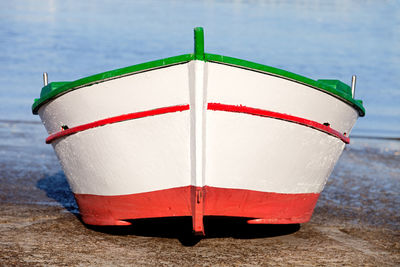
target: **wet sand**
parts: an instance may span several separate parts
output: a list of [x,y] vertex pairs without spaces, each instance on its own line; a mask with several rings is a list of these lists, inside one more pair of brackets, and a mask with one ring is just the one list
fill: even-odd
[[191,222],[186,219],[142,220],[135,221],[132,227],[88,227],[81,222],[75,201],[51,146],[44,144],[45,133],[43,127],[37,123],[2,122],[0,126],[0,265],[34,266],[53,265],[84,266],[97,265],[153,265],[211,266],[298,265],[396,266],[400,264],[400,141],[378,141],[363,139],[353,139],[351,145],[347,147],[322,193],[311,221],[301,225],[247,225],[239,218],[234,219],[208,218],[205,223],[207,237],[201,239],[195,238],[190,234]]

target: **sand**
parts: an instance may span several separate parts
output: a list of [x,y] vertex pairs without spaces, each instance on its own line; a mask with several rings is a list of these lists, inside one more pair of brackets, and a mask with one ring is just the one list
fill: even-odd
[[332,174],[320,198],[311,221],[300,225],[246,225],[242,219],[209,218],[205,220],[206,237],[198,238],[191,236],[191,221],[184,218],[161,220],[139,220],[130,227],[88,227],[81,222],[75,201],[51,146],[44,144],[45,132],[40,123],[27,123],[2,121],[0,128],[0,265],[35,266],[51,265],[58,266],[123,266],[127,265],[154,266],[170,265],[191,266],[239,266],[298,265],[395,266],[400,264],[400,141],[353,139],[351,145],[347,146]]

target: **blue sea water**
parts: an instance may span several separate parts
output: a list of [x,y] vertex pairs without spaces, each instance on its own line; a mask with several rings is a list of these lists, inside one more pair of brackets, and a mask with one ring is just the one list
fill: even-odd
[[0,11],[0,122],[9,120],[36,122],[40,119],[30,113],[33,99],[38,97],[42,86],[42,72],[49,72],[49,81],[63,81],[74,80],[93,74],[156,59],[193,52],[193,27],[204,26],[206,52],[236,57],[280,68],[315,79],[326,78],[339,79],[350,84],[352,74],[357,74],[356,97],[363,100],[367,113],[366,117],[359,119],[353,131],[353,135],[400,137],[400,1],[348,1],[344,0],[328,1],[210,1],[179,0],[171,1],[154,0],[138,1],[110,1],[21,0],[17,1],[2,1]]

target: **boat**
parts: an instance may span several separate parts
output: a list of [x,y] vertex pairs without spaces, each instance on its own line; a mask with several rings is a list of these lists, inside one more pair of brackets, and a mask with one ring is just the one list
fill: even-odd
[[205,53],[203,28],[197,26],[194,30],[194,53],[175,56],[105,72],[69,82],[48,82],[47,74],[44,74],[45,85],[32,107],[33,113],[39,115],[49,135],[45,142],[53,146],[76,200],[83,223],[90,225],[131,225],[134,219],[178,217],[192,217],[193,231],[196,235],[205,235],[203,220],[205,216],[242,217],[250,224],[296,224],[308,222],[323,188],[346,144],[350,142],[349,135],[357,119],[366,114],[362,102],[354,98],[355,75],[350,86],[338,80],[327,79],[315,80],[280,69],[227,56]]

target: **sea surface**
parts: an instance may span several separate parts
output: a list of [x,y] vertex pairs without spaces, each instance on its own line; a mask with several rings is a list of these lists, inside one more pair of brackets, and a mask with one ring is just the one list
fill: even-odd
[[49,72],[49,81],[70,81],[101,72],[157,59],[193,52],[193,28],[201,25],[205,30],[205,51],[248,60],[283,69],[315,79],[325,78],[338,79],[350,84],[352,74],[357,76],[356,97],[364,101],[367,116],[358,121],[353,131],[353,135],[400,138],[400,1],[239,1],[201,1],[183,0],[167,1],[157,0],[135,1],[112,1],[98,0],[74,1],[56,0],[38,1],[1,1],[0,19],[0,122],[39,123],[39,118],[31,113],[32,100],[39,96],[42,85],[42,72]]

